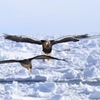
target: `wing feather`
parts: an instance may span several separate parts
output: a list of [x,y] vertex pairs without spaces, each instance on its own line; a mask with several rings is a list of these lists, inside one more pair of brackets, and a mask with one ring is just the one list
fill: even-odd
[[4,61],[0,61],[0,64],[6,63],[10,63],[19,62],[18,60],[2,60]]
[[53,44],[66,42],[72,42],[70,41],[76,42],[80,40],[80,39],[84,39],[89,37],[88,34],[84,34],[82,35],[77,35],[64,37],[57,39],[53,42]]
[[81,34],[83,35],[79,35],[73,36],[73,38],[80,39],[84,39],[89,37],[88,34]]
[[96,35],[91,35],[93,36],[83,35],[83,38],[82,36],[76,37],[74,38],[76,38],[79,39],[77,38],[82,39],[89,39],[87,40],[92,39],[96,39],[100,38],[100,34]]
[[29,60],[36,59],[51,59],[60,60],[68,62],[69,61],[64,60],[66,59],[61,59],[56,57],[45,55],[40,55],[30,58],[29,59]]
[[24,42],[37,44],[42,44],[40,40],[37,40],[25,37],[13,35],[10,35],[4,34],[4,38],[10,40],[18,42]]

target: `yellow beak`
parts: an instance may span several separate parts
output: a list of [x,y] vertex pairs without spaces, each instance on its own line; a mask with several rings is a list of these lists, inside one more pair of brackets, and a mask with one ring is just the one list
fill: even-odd
[[46,43],[46,46],[50,45],[49,44],[48,40]]

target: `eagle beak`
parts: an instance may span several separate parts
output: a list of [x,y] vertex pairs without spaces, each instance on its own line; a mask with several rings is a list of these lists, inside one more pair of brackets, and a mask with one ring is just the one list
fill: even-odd
[[49,44],[48,40],[46,43],[46,46],[50,45]]

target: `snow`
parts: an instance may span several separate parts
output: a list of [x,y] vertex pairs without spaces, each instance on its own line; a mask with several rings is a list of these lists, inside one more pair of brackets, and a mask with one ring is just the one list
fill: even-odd
[[[100,39],[98,38],[99,39],[83,40],[82,40],[78,42],[71,42],[67,43],[57,44],[53,46],[53,55],[56,57],[64,58],[64,59],[68,60],[68,62],[52,60],[50,61],[42,62],[42,60],[33,60],[32,63],[33,67],[32,69],[32,73],[31,73],[26,69],[23,67],[18,63],[11,63],[1,64],[0,67],[0,100],[96,100],[100,99]],[[19,43],[7,40],[5,40],[1,35],[0,37],[0,60],[13,59],[23,59],[35,56],[39,54],[41,54],[42,49],[40,45],[25,43]],[[39,39],[51,39],[49,38],[55,39],[59,37],[61,37],[61,35],[47,36],[42,36],[44,35],[40,36],[39,35]],[[32,35],[31,36],[31,37],[38,38],[38,36]],[[71,48],[71,50],[66,52],[65,49],[68,49]],[[58,52],[56,51],[59,50],[64,50],[64,51]],[[78,47],[76,48],[73,47]]]

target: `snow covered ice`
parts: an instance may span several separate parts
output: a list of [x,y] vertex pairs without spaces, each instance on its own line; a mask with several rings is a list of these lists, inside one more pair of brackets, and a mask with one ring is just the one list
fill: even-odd
[[[42,60],[33,60],[32,63],[33,67],[32,69],[32,73],[31,73],[20,65],[19,63],[11,63],[1,64],[0,67],[0,100],[99,100],[100,98],[100,39],[93,39],[89,40],[84,40],[77,42],[71,42],[53,45],[53,55],[56,57],[64,58],[69,61],[69,63],[61,61],[52,60],[48,62],[42,62]],[[18,43],[13,41],[7,40],[5,40],[1,35],[0,37],[0,60],[15,59],[23,59],[35,56],[41,54],[42,48],[40,45],[25,43]],[[39,35],[39,39],[51,39],[51,38],[55,39],[61,37],[61,35],[47,36]],[[56,50],[68,49],[69,47],[72,51],[67,51],[57,52]],[[38,37],[34,35],[35,38],[38,38]],[[79,47],[77,48],[72,48],[74,47]]]

